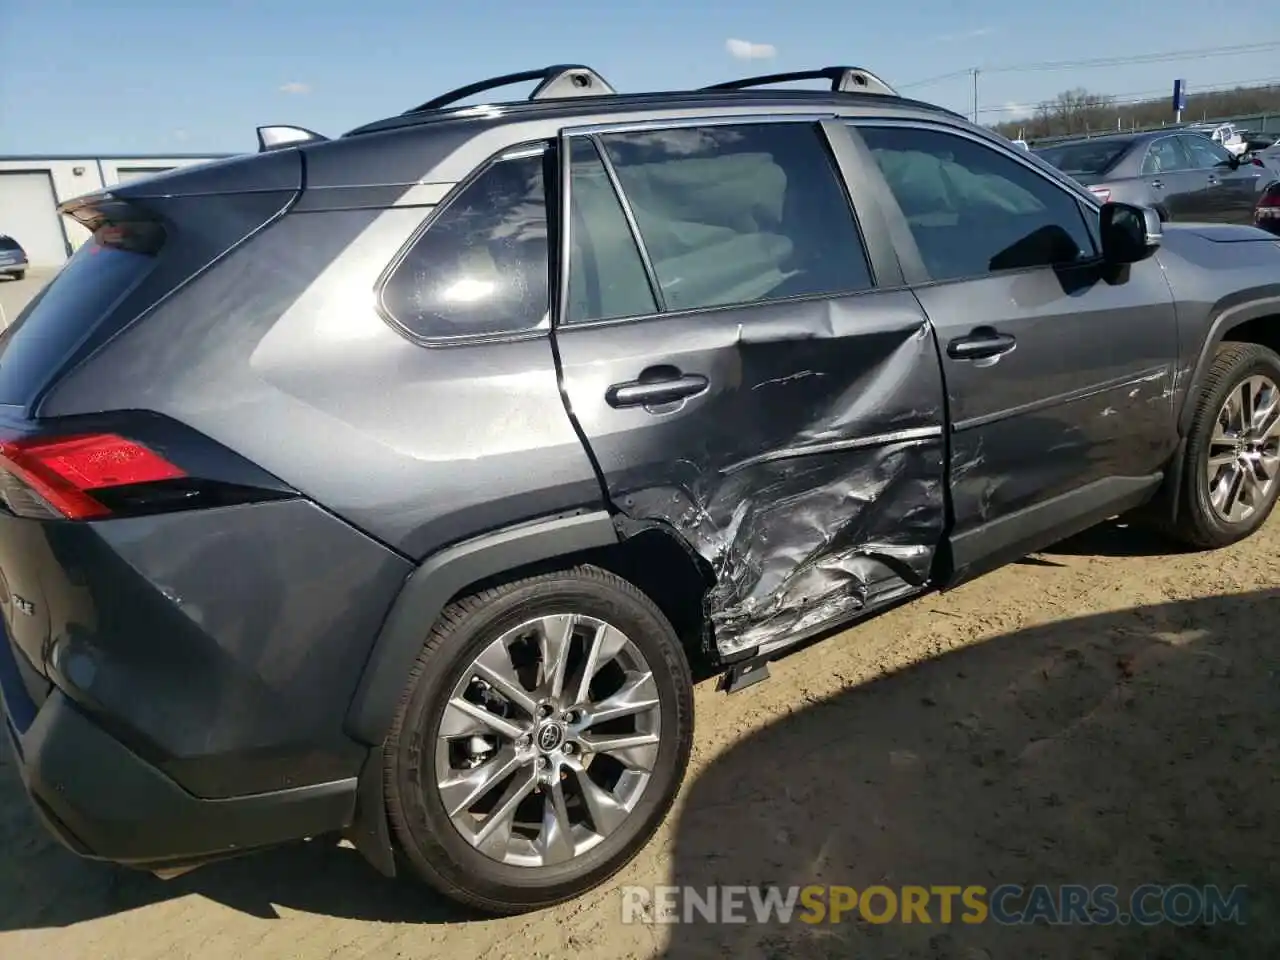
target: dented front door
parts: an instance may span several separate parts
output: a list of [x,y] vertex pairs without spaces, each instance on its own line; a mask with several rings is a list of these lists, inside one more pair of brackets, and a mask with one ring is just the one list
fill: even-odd
[[[786,640],[923,584],[944,529],[943,387],[929,323],[911,292],[877,288],[893,265],[867,260],[820,127],[795,123],[786,134],[753,128],[639,131],[620,143],[605,135],[565,138],[561,156],[572,156],[569,283],[555,336],[567,402],[594,455],[613,504],[631,518],[665,523],[707,560],[717,577],[709,600],[718,645],[724,655]],[[771,268],[768,251],[744,236],[743,224],[791,244],[773,288],[757,286],[753,302],[702,306],[698,300],[726,300],[725,284],[739,283],[739,296]],[[814,291],[825,285],[862,289],[826,296]],[[779,182],[795,192],[774,203]],[[722,243],[721,257],[698,248]],[[818,230],[820,237],[796,236],[797,229]]]

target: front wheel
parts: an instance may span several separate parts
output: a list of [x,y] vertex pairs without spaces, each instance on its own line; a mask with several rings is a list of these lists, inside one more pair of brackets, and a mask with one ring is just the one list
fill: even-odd
[[656,606],[632,584],[598,568],[586,566],[514,582],[467,597],[447,608],[424,645],[389,734],[385,774],[388,810],[399,847],[415,874],[451,898],[489,913],[515,914],[569,900],[600,884],[626,865],[651,837],[669,809],[688,765],[693,727],[692,684],[686,659],[673,628]]
[[1196,406],[1186,448],[1178,521],[1170,532],[1187,544],[1201,548],[1220,548],[1248,537],[1263,524],[1274,508],[1280,483],[1280,356],[1266,347],[1253,343],[1230,342],[1219,345]]

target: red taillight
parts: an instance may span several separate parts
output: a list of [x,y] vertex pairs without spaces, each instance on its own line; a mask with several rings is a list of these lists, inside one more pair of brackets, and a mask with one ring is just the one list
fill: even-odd
[[1252,157],[1251,161],[1254,166],[1266,168],[1262,160],[1256,157]]
[[1272,187],[1265,191],[1259,200],[1257,206],[1260,208],[1275,208],[1280,207],[1280,188]]
[[186,477],[185,472],[142,444],[113,434],[95,434],[51,439],[37,438],[0,442],[0,467],[22,481],[64,517],[75,520],[93,519],[108,516],[111,511],[89,494],[93,490]]
[[1109,188],[1101,187],[1089,187],[1090,192],[1098,199],[1100,203],[1106,203],[1110,201],[1111,191]]

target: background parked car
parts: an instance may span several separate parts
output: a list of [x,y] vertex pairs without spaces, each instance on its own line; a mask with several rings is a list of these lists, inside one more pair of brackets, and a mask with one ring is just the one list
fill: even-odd
[[1183,129],[1202,134],[1220,145],[1230,153],[1240,157],[1248,151],[1248,145],[1244,133],[1230,123],[1219,124],[1209,123],[1191,124]]
[[1280,181],[1270,185],[1263,193],[1255,210],[1255,223],[1258,227],[1280,236]]
[[1261,164],[1275,176],[1280,179],[1280,144],[1274,143],[1262,146],[1251,152],[1250,157],[1251,161]]
[[0,234],[0,276],[9,277],[20,280],[24,277],[28,266],[28,258],[22,246],[14,239],[8,235]]
[[1099,137],[1053,144],[1034,150],[1037,155],[1084,185],[1102,201],[1117,201],[1154,207],[1163,219],[1251,224],[1260,195],[1266,186],[1280,178],[1280,174],[1263,164],[1235,156],[1223,146],[1200,133],[1184,131],[1156,131]]

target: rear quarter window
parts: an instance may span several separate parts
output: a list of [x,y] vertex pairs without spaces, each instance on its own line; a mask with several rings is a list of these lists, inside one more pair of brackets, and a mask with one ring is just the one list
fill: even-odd
[[432,340],[508,335],[536,330],[546,325],[549,317],[548,236],[544,167],[548,160],[542,153],[500,159],[490,164],[429,220],[425,229],[390,272],[382,287],[381,302],[386,315],[415,339]]

